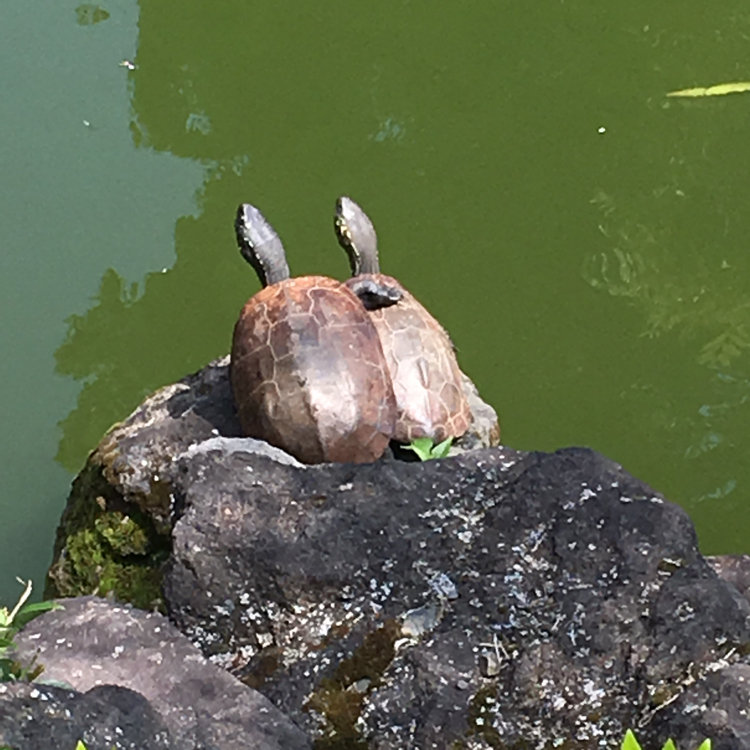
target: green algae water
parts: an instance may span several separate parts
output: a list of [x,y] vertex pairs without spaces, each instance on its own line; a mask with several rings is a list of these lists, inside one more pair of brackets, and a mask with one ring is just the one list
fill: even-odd
[[750,92],[690,99],[666,97],[670,91],[750,80],[750,12],[737,0],[715,9],[690,0],[676,13],[641,0],[628,4],[479,2],[447,7],[401,1],[305,3],[283,6],[229,0],[219,5],[185,1],[179,14],[164,2],[86,4],[33,0],[2,7],[6,43],[0,49],[6,79],[0,123],[3,192],[0,261],[3,435],[0,439],[0,601],[16,600],[16,574],[41,583],[71,479],[108,426],[127,415],[146,394],[227,352],[237,311],[259,284],[234,247],[231,219],[240,200],[257,204],[282,236],[293,272],[347,276],[347,264],[331,229],[335,197],[349,193],[371,215],[379,232],[383,270],[402,281],[451,331],[463,367],[499,412],[504,443],[527,450],[587,444],[614,459],[689,510],[705,552],[750,552],[748,429],[750,390],[750,216],[747,211]]

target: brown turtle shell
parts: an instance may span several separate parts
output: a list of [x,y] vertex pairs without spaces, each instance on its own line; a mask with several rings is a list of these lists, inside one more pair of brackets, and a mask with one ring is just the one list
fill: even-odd
[[360,274],[344,283],[354,289],[368,279],[380,286],[399,289],[402,298],[394,304],[370,310],[369,314],[378,332],[392,382],[397,404],[397,418],[393,439],[407,444],[417,437],[430,437],[437,443],[449,437],[458,438],[467,431],[470,421],[470,408],[462,387],[462,378],[450,337],[433,316],[395,278],[380,273],[376,274]]
[[230,374],[233,391],[243,429],[248,436],[262,439],[290,453],[303,462],[372,462],[384,453],[395,426],[396,406],[390,378],[376,328],[356,295],[340,282],[319,275],[283,280],[262,289],[245,304],[234,330]]

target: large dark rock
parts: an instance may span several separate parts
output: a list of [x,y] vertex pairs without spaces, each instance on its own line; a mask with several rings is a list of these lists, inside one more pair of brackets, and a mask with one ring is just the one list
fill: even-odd
[[[43,679],[70,685],[77,693],[56,692],[48,700],[16,687],[11,699],[0,690],[0,737],[17,737],[19,732],[27,732],[37,745],[6,741],[24,748],[74,748],[78,737],[96,738],[132,724],[141,728],[125,747],[220,748],[224,750],[285,750],[311,747],[302,732],[261,694],[247,687],[203,657],[199,650],[162,615],[117,605],[90,596],[62,601],[63,609],[50,612],[32,621],[17,638],[19,659],[26,662],[33,657],[44,666]],[[66,726],[57,707],[72,707],[73,721]],[[61,731],[79,733],[70,744],[60,743],[57,738]],[[27,710],[35,721],[18,724],[15,719]],[[145,738],[156,737],[162,744]],[[95,746],[87,743],[88,750],[95,750]],[[108,722],[99,723],[102,715]]]
[[[738,749],[742,712],[735,711],[736,727],[719,727],[710,719],[711,705],[694,705],[690,694],[740,660],[750,641],[750,607],[732,586],[720,580],[699,554],[688,516],[613,463],[590,451],[573,449],[550,455],[495,449],[424,465],[331,466],[312,470],[283,465],[213,441],[180,463],[180,515],[173,532],[174,547],[164,582],[170,617],[208,653],[264,692],[316,735],[365,739],[369,748],[448,748],[456,740],[477,747],[544,745],[558,737],[582,747],[614,747],[629,726],[654,745],[670,735],[692,748],[710,732],[716,747]],[[690,723],[667,720],[689,709]]]
[[[573,448],[550,455],[492,448],[423,464],[386,461],[375,464],[304,466],[264,444],[236,437],[221,419],[221,375],[211,369],[158,393],[102,441],[76,483],[59,532],[52,580],[56,591],[75,591],[76,585],[102,590],[114,579],[143,582],[136,588],[111,586],[123,597],[162,604],[172,621],[214,661],[266,695],[325,748],[398,748],[617,747],[627,727],[634,727],[645,746],[661,744],[669,735],[689,750],[710,735],[719,750],[750,750],[743,681],[750,635],[750,605],[729,582],[723,581],[699,554],[693,528],[685,513],[614,463],[589,450]],[[94,553],[97,566],[84,565]]]

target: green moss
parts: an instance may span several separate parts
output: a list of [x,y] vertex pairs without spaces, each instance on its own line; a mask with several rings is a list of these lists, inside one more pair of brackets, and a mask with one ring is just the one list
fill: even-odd
[[317,740],[313,746],[318,750],[337,750],[341,748],[366,748],[367,746],[356,728],[356,722],[360,714],[365,695],[354,690],[347,690],[332,680],[324,680],[310,699],[308,707],[317,711],[325,716],[328,724],[328,736]]
[[261,690],[267,679],[275,674],[282,664],[280,652],[278,647],[272,646],[264,649],[254,656],[249,665],[239,674],[235,674],[242,683],[256,690]]
[[[160,603],[161,571],[148,566],[161,562],[150,556],[140,560],[132,560],[127,553],[123,554],[117,551],[117,546],[111,545],[105,535],[95,528],[99,525],[106,527],[110,525],[108,514],[104,513],[94,521],[95,530],[85,529],[70,534],[66,548],[67,583],[73,590],[60,595],[77,595],[87,593],[102,595],[113,593],[118,600],[130,602],[139,607],[149,609]],[[119,539],[118,544],[123,548],[127,543]]]
[[[321,713],[326,719],[328,726],[328,735],[315,741],[314,746],[317,750],[365,750],[368,746],[355,727],[367,692],[380,684],[383,674],[394,658],[394,645],[401,632],[400,625],[396,620],[390,620],[374,631],[365,636],[362,643],[350,656],[339,664],[332,677],[323,679],[307,702],[306,708]],[[362,692],[354,686],[360,681],[367,681],[367,691]]]
[[76,480],[58,528],[53,562],[48,573],[46,597],[66,597],[91,594],[104,595],[111,593],[118,599],[146,609],[162,606],[161,591],[161,565],[169,554],[171,543],[169,535],[158,533],[151,518],[134,504],[126,502],[103,477],[100,465],[90,462]]
[[365,636],[362,643],[353,653],[350,658],[340,663],[334,676],[334,680],[346,688],[362,679],[366,679],[373,683],[378,683],[385,670],[392,661],[395,654],[394,645],[401,632],[400,624],[394,620],[384,623],[381,627]]
[[95,519],[94,526],[96,531],[118,555],[144,555],[148,553],[149,542],[147,532],[131,518],[119,512],[104,513]]
[[479,689],[473,697],[468,708],[469,735],[481,737],[490,747],[499,750],[505,747],[501,740],[500,734],[492,725],[492,717],[494,716],[497,703],[497,688],[492,684]]
[[732,647],[737,650],[738,655],[742,657],[747,656],[750,652],[750,642],[738,642],[731,644],[730,651]]

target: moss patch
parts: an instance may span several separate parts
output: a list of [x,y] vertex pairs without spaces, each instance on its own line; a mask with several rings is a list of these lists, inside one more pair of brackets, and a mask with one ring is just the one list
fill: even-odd
[[145,609],[162,608],[161,585],[161,566],[172,548],[169,534],[158,533],[150,517],[121,497],[103,477],[101,466],[90,461],[75,481],[57,532],[53,562],[49,570],[45,597],[67,597],[92,594],[103,595],[111,593],[118,599]]
[[469,706],[468,714],[469,734],[480,737],[490,747],[499,750],[505,746],[502,742],[500,734],[492,725],[492,719],[497,709],[497,688],[492,684],[479,689],[473,697]]
[[[363,702],[368,692],[379,684],[383,674],[394,658],[394,645],[401,632],[400,624],[395,620],[390,620],[374,631],[365,636],[362,643],[350,656],[339,664],[332,677],[323,679],[310,697],[306,705],[307,710],[315,710],[324,716],[328,725],[328,736],[315,740],[314,747],[318,750],[365,750],[368,746],[356,728],[356,723],[360,715]],[[359,681],[367,681],[365,691],[356,688]]]

